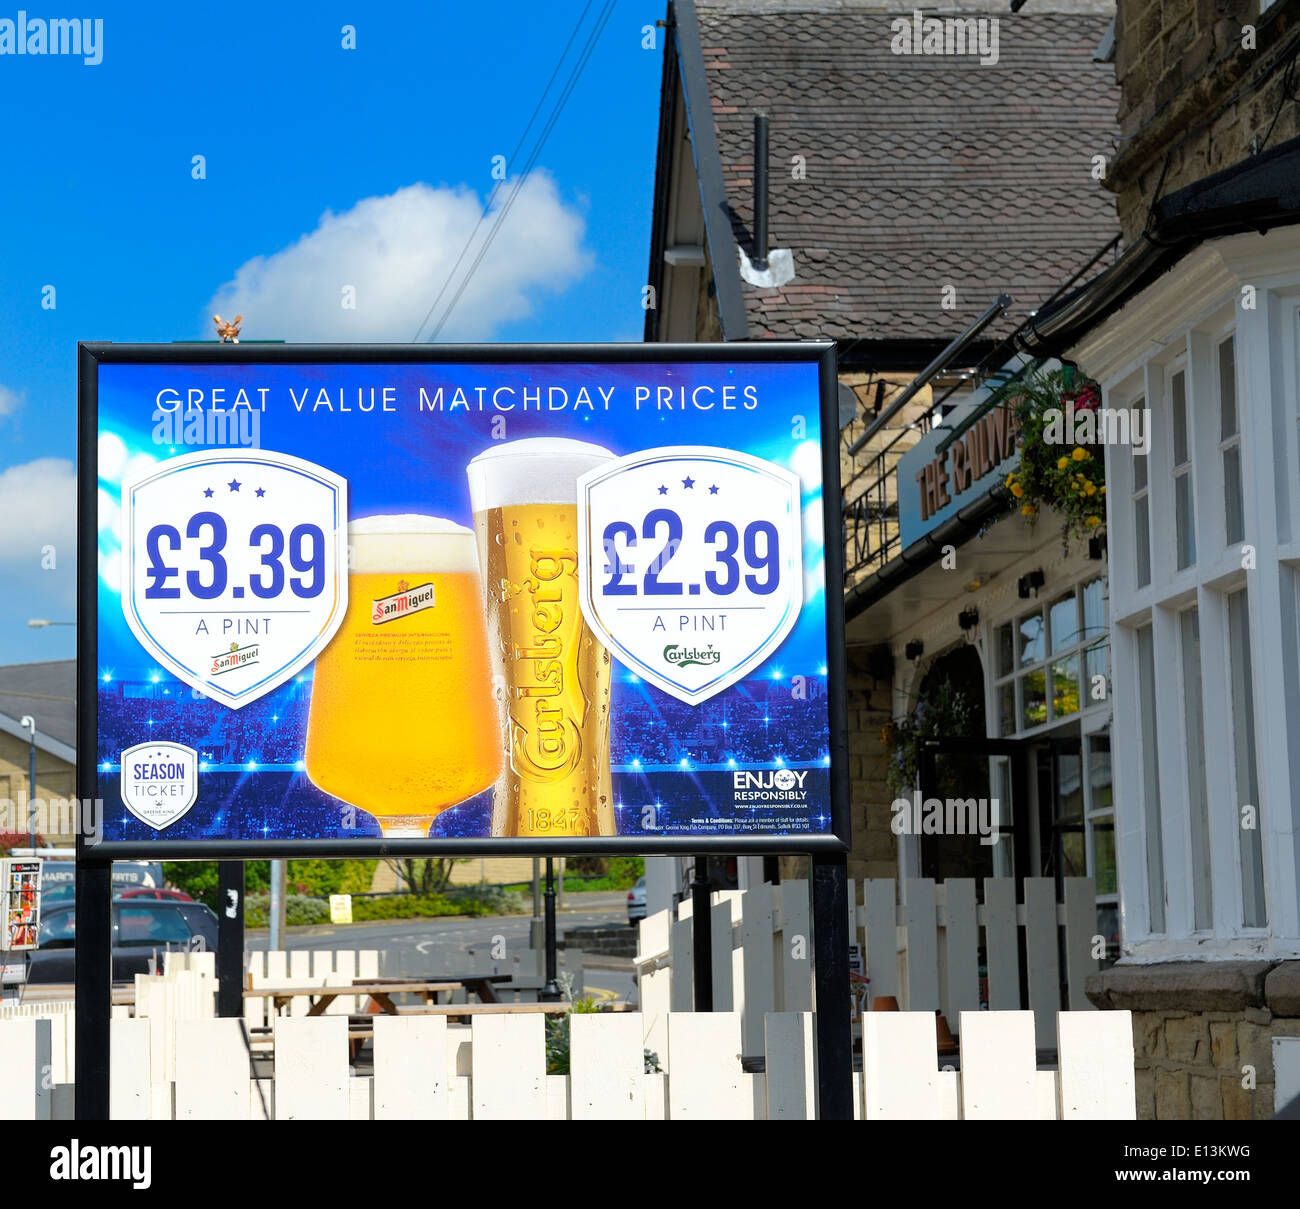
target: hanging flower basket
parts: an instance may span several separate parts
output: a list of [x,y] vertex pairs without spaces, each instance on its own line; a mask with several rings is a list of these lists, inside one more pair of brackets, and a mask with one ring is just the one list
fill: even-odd
[[886,775],[887,786],[896,797],[909,795],[915,787],[919,770],[919,752],[926,740],[967,735],[974,720],[971,704],[964,693],[946,680],[941,680],[919,698],[913,713],[892,721],[882,729],[882,740],[887,752]]
[[1067,549],[1071,539],[1095,536],[1104,525],[1106,493],[1104,447],[1099,440],[1076,443],[1072,438],[1084,428],[1074,419],[1083,412],[1096,413],[1101,401],[1099,387],[1068,365],[1047,372],[1037,368],[1001,389],[1006,406],[1014,408],[1019,424],[1020,463],[1005,481],[1021,516],[1033,527],[1044,508],[1050,508],[1062,519],[1062,537]]

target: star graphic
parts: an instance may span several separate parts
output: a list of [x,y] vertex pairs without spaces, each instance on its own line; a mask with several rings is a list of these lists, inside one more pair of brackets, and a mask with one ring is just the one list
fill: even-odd
[[265,492],[263,488],[259,488],[255,490],[255,495],[260,498],[264,496]]
[[682,480],[683,488],[690,489],[694,487],[694,480],[688,476]]
[[205,498],[211,498],[213,495],[213,489],[209,488],[204,490],[204,494]]
[[658,489],[659,494],[664,495],[668,494],[668,489],[666,485],[661,485]]
[[241,485],[237,480],[232,479],[228,485],[231,492],[237,492]]
[[718,486],[713,485],[709,487],[709,492],[712,496],[718,494],[719,490]]

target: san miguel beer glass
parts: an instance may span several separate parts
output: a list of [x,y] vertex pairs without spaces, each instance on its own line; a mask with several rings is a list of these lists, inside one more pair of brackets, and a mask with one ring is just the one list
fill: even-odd
[[579,606],[576,479],[615,455],[597,446],[566,439],[530,439],[501,444],[478,455],[467,468],[487,601],[489,631],[502,686],[506,765],[494,791],[493,835],[566,837],[616,834],[609,758],[610,655],[588,629]]
[[493,785],[501,768],[501,749],[473,532],[445,519],[421,515],[367,517],[349,524],[350,561],[348,610],[339,630],[315,663],[305,755],[306,772],[315,786],[375,816],[386,838],[427,836],[430,823],[442,811]]

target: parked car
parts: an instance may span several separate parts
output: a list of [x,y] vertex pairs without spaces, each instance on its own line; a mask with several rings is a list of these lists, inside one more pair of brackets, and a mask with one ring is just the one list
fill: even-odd
[[180,890],[167,888],[152,888],[142,887],[116,891],[114,897],[118,899],[179,901],[184,902],[195,902],[193,898],[185,892]]
[[646,878],[641,876],[627,895],[627,913],[629,925],[646,918]]
[[[157,965],[163,952],[170,950],[217,950],[217,917],[205,904],[170,900],[117,900],[112,907],[113,948],[112,953],[112,980],[130,981],[136,973],[149,973],[151,960]],[[27,983],[72,983],[75,971],[76,916],[74,904],[61,904],[43,914],[36,952],[32,954],[27,976]]]

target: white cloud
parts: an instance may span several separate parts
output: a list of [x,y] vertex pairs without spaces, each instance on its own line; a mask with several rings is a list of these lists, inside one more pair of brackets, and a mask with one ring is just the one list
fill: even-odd
[[[43,458],[12,466],[0,472],[0,515],[5,521],[0,527],[0,564],[4,565],[11,590],[21,592],[23,579],[40,581],[46,576],[71,577],[76,561],[76,477],[73,462],[60,458]],[[56,565],[53,571],[42,569],[43,549],[53,546]]]
[[10,415],[19,409],[23,404],[23,395],[5,386],[0,383],[0,417]]
[[[211,299],[202,318],[204,338],[211,337],[211,314],[218,313],[228,320],[242,313],[245,337],[294,341],[411,341],[482,214],[482,201],[469,187],[437,187],[418,182],[387,196],[365,198],[341,215],[326,211],[315,229],[285,249],[247,261]],[[579,211],[564,204],[550,176],[536,171],[525,183],[438,340],[481,340],[490,338],[503,322],[531,315],[536,294],[563,289],[591,268],[595,258],[581,246],[585,223]],[[423,335],[425,340],[463,279],[514,183],[505,183]],[[342,306],[345,286],[355,289],[355,310]]]

